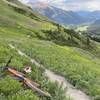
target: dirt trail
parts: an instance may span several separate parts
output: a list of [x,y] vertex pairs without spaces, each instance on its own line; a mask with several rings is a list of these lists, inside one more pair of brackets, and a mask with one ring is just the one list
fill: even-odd
[[56,82],[60,85],[62,85],[62,88],[66,89],[65,95],[68,97],[69,96],[74,100],[91,100],[91,98],[83,92],[77,89],[72,85],[63,77],[59,75],[58,75],[51,71],[47,69],[46,70],[44,66],[39,63],[34,59],[31,58],[21,51],[15,48],[13,45],[9,44],[9,45],[12,49],[16,49],[18,51],[19,55],[24,56],[30,59],[31,62],[35,64],[35,65],[44,69],[45,69],[44,73],[45,76],[52,82]]
[[72,100],[91,100],[89,96],[88,96],[83,92],[77,89],[72,85],[63,77],[59,75],[58,75],[53,72],[49,70],[45,70],[45,76],[47,76],[51,82],[58,82],[59,85],[62,85],[62,88],[66,89],[66,93],[65,94],[71,97],[72,98],[74,99]]

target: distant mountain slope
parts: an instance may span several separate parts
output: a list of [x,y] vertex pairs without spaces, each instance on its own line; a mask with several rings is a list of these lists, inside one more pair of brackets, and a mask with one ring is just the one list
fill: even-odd
[[100,35],[100,19],[97,20],[92,24],[90,26],[88,29],[88,30],[90,33],[90,34],[94,35],[92,34],[96,35]]
[[80,16],[76,13],[72,11],[66,11],[59,8],[54,7],[49,5],[50,4],[39,2],[35,3],[33,2],[29,2],[29,4],[31,4],[34,11],[36,11],[46,16],[56,22],[62,24],[66,25],[67,24],[79,24],[83,23],[87,21],[88,20]]
[[100,11],[99,10],[97,11],[81,11],[77,12],[79,15],[84,17],[91,18],[93,20],[95,20],[100,19]]
[[78,12],[79,15],[87,18],[89,18],[91,19],[91,22],[88,26],[87,30],[86,30],[88,35],[90,35],[91,39],[96,40],[94,41],[100,42],[100,11],[91,11],[93,12],[87,11],[82,11]]

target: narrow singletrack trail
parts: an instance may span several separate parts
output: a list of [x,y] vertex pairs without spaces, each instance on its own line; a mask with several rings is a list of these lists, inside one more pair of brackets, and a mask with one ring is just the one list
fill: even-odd
[[59,84],[57,85],[62,85],[62,88],[65,89],[65,93],[66,97],[70,96],[70,98],[72,98],[74,100],[92,100],[90,97],[80,90],[75,88],[72,84],[71,84],[63,77],[57,74],[56,74],[52,71],[45,68],[45,66],[44,66],[35,60],[36,59],[31,58],[27,55],[18,49],[13,46],[14,45],[9,44],[9,47],[13,49],[16,49],[18,53],[20,56],[24,56],[30,59],[30,62],[34,64],[39,67],[44,69],[44,73],[43,73],[45,76],[46,77],[52,82],[56,82]]

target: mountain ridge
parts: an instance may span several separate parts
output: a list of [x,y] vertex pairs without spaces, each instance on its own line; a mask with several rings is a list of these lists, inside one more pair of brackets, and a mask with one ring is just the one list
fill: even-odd
[[[83,23],[87,21],[87,19],[82,17],[78,15],[78,13],[71,11],[66,11],[59,8],[57,8],[46,3],[40,2],[34,2],[36,3],[32,2],[34,3],[29,2],[28,4],[31,4],[33,11],[36,11],[46,16],[56,22],[60,24],[65,24],[63,25],[71,24],[75,24],[73,25],[78,24],[79,24]],[[43,6],[46,8],[42,8],[40,7],[44,7],[40,5],[45,5],[47,6]]]

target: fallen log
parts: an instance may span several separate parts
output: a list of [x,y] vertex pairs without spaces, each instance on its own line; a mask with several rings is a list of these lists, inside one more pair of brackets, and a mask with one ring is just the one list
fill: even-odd
[[51,97],[51,95],[47,92],[45,92],[35,86],[29,81],[25,78],[24,81],[25,84],[29,87],[35,92],[39,92],[37,93],[42,96]]
[[25,74],[22,73],[12,68],[8,67],[6,69],[9,73],[15,77],[17,77],[22,83],[23,81],[23,85],[24,84],[30,88],[35,92],[36,92],[40,95],[42,96],[51,97],[51,95],[47,92],[45,92],[38,88],[40,85],[37,83],[26,77]]
[[28,81],[32,84],[37,87],[39,87],[41,86],[37,83],[27,78],[23,78]]
[[19,79],[19,81],[23,82],[23,84],[27,86],[32,89],[32,90],[36,92],[42,96],[51,97],[51,95],[47,92],[45,92],[38,88],[40,85],[37,83],[26,77],[24,73],[23,75],[23,73],[18,71],[15,69],[8,67],[9,63],[11,62],[12,56],[11,56],[4,69],[10,73],[10,74]]

